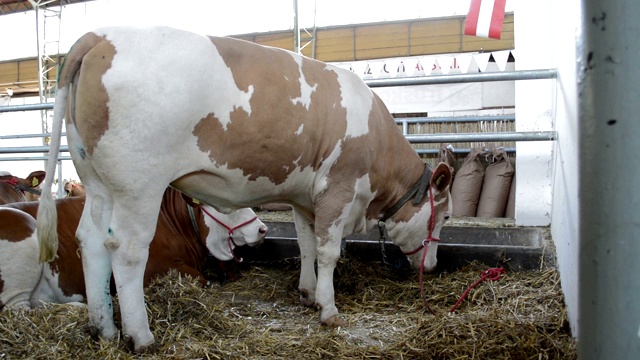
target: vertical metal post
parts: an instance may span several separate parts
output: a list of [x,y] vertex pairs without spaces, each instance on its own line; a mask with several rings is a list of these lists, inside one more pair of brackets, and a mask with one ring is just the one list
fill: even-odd
[[579,251],[578,358],[582,360],[595,359],[640,359],[640,189],[640,167],[635,159],[640,150],[640,69],[637,65],[640,43],[637,38],[640,33],[640,3],[636,0],[583,0],[583,38],[578,41],[579,146],[580,242]]
[[299,22],[298,17],[299,19],[298,8],[298,2],[297,0],[293,0],[294,16],[294,26],[293,30],[294,42],[294,52],[299,54],[300,50],[300,37]]

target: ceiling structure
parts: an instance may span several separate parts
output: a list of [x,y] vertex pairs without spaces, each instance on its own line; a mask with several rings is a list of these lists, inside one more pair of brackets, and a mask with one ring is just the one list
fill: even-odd
[[7,15],[9,14],[34,10],[34,5],[41,8],[45,8],[85,2],[93,0],[0,0],[0,15]]

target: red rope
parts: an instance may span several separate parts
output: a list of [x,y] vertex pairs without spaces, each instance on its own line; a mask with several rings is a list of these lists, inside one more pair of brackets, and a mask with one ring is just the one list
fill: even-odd
[[502,274],[506,273],[505,268],[491,268],[486,270],[481,273],[481,278],[476,281],[470,286],[466,290],[455,304],[449,311],[450,313],[454,312],[473,288],[483,281],[487,280],[491,281],[495,281],[499,280]]
[[18,181],[16,177],[13,177],[9,180],[3,180],[1,181],[10,185],[15,186],[19,185]]
[[[428,237],[422,244],[423,248],[423,254],[421,259],[420,268],[419,279],[421,295],[424,304],[431,314],[436,315],[436,313],[430,306],[427,301],[424,289],[423,275],[424,271],[424,261],[425,261],[429,246],[428,246],[431,241],[437,241],[441,240],[433,237],[433,233],[435,226],[435,207],[433,195],[433,192],[430,188],[429,190],[431,211],[430,218]],[[420,247],[416,250],[419,251]],[[415,250],[412,254],[416,252]]]

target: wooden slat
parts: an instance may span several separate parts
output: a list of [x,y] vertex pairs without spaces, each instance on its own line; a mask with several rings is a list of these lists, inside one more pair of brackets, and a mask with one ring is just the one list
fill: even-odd
[[[479,38],[462,35],[465,17],[461,16],[433,19],[416,19],[400,21],[321,28],[317,29],[315,47],[315,58],[328,62],[363,60],[404,56],[428,55],[466,52],[508,50],[515,48],[514,31],[514,16],[510,13],[505,15],[501,40]],[[19,60],[0,63],[0,84],[7,84],[23,82],[30,82],[30,88],[38,79],[37,59],[21,59]],[[237,35],[233,37],[270,46],[293,50],[293,34],[291,30],[273,32]],[[311,56],[314,49],[311,44],[302,50],[304,55]],[[56,73],[55,69],[47,73],[48,79],[55,79]],[[305,43],[303,39],[309,37],[305,32],[301,32],[301,44]],[[5,93],[5,87],[0,85],[0,93]]]

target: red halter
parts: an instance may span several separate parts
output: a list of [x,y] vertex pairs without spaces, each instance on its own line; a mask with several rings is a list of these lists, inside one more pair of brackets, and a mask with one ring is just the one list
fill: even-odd
[[424,291],[423,272],[424,274],[424,262],[428,252],[430,242],[438,242],[441,240],[438,238],[434,238],[433,233],[435,226],[435,206],[433,192],[430,187],[429,191],[431,211],[430,217],[428,237],[422,241],[421,245],[414,250],[409,252],[404,252],[404,255],[409,256],[415,254],[421,250],[424,250],[422,256],[420,266],[419,278],[421,294],[425,307],[435,316],[435,311],[430,307],[426,299]]
[[238,229],[244,226],[249,224],[259,218],[256,216],[234,227],[229,226],[214,216],[210,213],[203,207],[202,208],[203,212],[209,216],[209,217],[228,230],[228,237],[227,241],[229,248],[234,260],[237,262],[241,262],[244,260],[241,258],[237,258],[233,250],[232,243],[235,247],[239,246],[234,242],[233,235],[234,230]]
[[[420,246],[413,250],[408,252],[403,252],[404,255],[409,256],[415,254],[426,247],[428,250],[429,243],[433,241],[438,242],[441,240],[438,238],[434,238],[433,233],[435,226],[435,206],[433,194],[433,190],[429,189],[430,201],[431,211],[428,237],[422,241]],[[426,249],[423,256],[423,262],[426,255]]]

